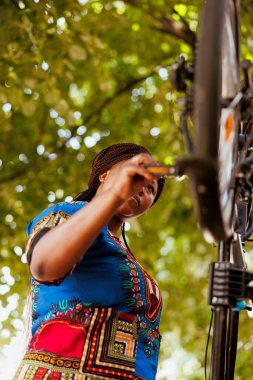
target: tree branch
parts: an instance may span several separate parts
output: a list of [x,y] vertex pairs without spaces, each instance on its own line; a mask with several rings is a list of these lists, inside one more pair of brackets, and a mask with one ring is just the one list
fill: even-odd
[[187,36],[188,33],[189,42],[190,40],[189,45],[192,47],[193,51],[196,47],[197,38],[196,33],[192,31],[189,24],[185,18],[177,12],[175,8],[173,8],[173,12],[177,14],[179,16],[182,23],[185,27],[185,32]]
[[[143,82],[145,80],[149,77],[156,75],[161,67],[166,67],[170,69],[171,65],[165,62],[158,66],[157,66],[146,75],[138,78],[133,79],[129,82],[118,89],[111,97],[104,100],[101,103],[98,107],[90,112],[83,121],[85,125],[90,122],[94,116],[95,118],[94,122],[98,119],[105,107],[109,105],[119,96],[128,91],[139,83]],[[41,163],[46,161],[48,162],[51,160],[46,156],[41,156],[35,163],[35,167],[32,169],[31,165],[26,165],[22,168],[16,170],[16,171],[1,177],[0,178],[0,183],[6,183],[15,180],[24,175],[30,170],[31,170],[37,173],[45,167]],[[60,145],[55,148],[53,153],[60,155],[64,153],[67,147],[66,144],[73,136],[76,132],[79,126],[75,126],[71,128],[70,127],[71,135],[69,138],[64,139]]]
[[172,36],[178,39],[182,40],[186,43],[193,49],[195,49],[196,39],[196,35],[190,28],[188,23],[186,19],[184,19],[173,7],[173,12],[178,14],[180,18],[180,22],[174,20],[168,13],[161,16],[156,16],[155,13],[156,9],[146,10],[140,8],[138,2],[134,0],[124,0],[125,3],[129,5],[137,8],[143,12],[147,14],[158,24],[154,26],[154,29],[161,32]]
[[27,173],[30,167],[26,165],[26,167],[24,167],[15,171],[15,172],[10,173],[2,177],[0,177],[0,183],[6,183],[16,179],[23,175]]
[[[133,79],[129,82],[118,89],[111,97],[104,100],[101,103],[97,108],[89,113],[84,120],[84,124],[91,122],[92,118],[95,117],[94,123],[98,119],[102,112],[104,108],[111,104],[117,97],[128,91],[139,83],[143,82],[143,81],[149,77],[156,75],[161,67],[165,67],[169,68],[171,65],[164,63],[164,64],[157,66],[146,75],[138,78]],[[40,156],[38,160],[36,160],[34,168],[27,164],[22,168],[20,168],[13,172],[6,175],[0,176],[0,183],[6,183],[17,179],[26,174],[30,170],[37,173],[44,168],[44,163],[45,161],[49,162],[51,160],[46,156]],[[66,144],[73,136],[76,132],[79,126],[75,126],[70,129],[71,133],[71,137],[64,139],[60,145],[54,149],[54,153],[58,155],[62,155],[65,151],[67,147]]]
[[[83,121],[84,125],[85,124],[89,123],[92,119],[93,117],[97,118],[94,121],[95,123],[98,118],[103,110],[103,109],[113,102],[117,97],[124,93],[128,91],[139,83],[140,83],[147,79],[148,77],[156,75],[158,71],[161,67],[169,67],[168,65],[164,64],[163,64],[156,67],[146,75],[132,80],[128,83],[117,90],[111,97],[106,99],[94,110],[89,113]],[[71,133],[71,137],[64,139],[64,140],[61,145],[60,144],[55,152],[57,152],[55,153],[65,150],[66,146],[66,142],[70,140],[74,133],[76,133],[78,126],[74,126],[73,128],[70,128]]]

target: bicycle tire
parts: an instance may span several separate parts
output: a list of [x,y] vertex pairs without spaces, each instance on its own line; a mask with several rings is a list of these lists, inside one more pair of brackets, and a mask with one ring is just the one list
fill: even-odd
[[233,108],[230,103],[240,91],[240,75],[239,71],[240,63],[239,40],[240,36],[239,31],[239,0],[207,0],[204,7],[197,52],[194,88],[194,104],[193,119],[196,136],[195,156],[200,159],[207,160],[213,169],[209,171],[197,170],[190,181],[194,204],[200,227],[206,240],[213,242],[222,240],[232,235],[233,231],[233,218],[235,205],[234,172],[236,157],[236,151],[240,110],[239,103]]

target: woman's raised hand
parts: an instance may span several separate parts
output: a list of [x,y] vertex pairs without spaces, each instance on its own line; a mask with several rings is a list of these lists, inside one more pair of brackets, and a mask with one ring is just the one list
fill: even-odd
[[99,193],[106,191],[110,191],[119,199],[123,202],[134,195],[138,194],[142,189],[145,186],[152,181],[157,180],[157,177],[149,173],[147,169],[141,166],[142,164],[153,165],[157,164],[155,160],[148,154],[142,153],[131,158],[127,160],[119,162],[115,165],[109,170],[104,173],[100,176],[100,180],[101,184],[99,189]]

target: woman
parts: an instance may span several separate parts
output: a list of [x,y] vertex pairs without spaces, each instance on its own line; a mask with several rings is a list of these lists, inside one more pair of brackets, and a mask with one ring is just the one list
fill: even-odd
[[[113,145],[99,153],[93,162],[88,184],[88,189],[77,196],[69,203],[64,202],[50,207],[37,216],[28,226],[27,256],[32,279],[31,283],[32,305],[32,337],[25,355],[15,375],[15,380],[60,380],[137,379],[154,380],[156,375],[160,336],[158,331],[161,309],[161,296],[157,285],[136,260],[130,250],[123,245],[118,237],[118,232],[128,218],[139,216],[151,207],[158,200],[163,188],[164,180],[149,173],[142,164],[157,164],[144,147],[130,143],[122,143]],[[123,226],[123,237],[126,244]]]

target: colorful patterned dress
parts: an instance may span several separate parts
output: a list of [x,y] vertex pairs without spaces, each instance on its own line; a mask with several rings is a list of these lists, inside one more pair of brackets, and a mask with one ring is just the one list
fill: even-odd
[[[32,278],[31,282],[32,302],[32,337],[25,355],[15,375],[14,380],[92,380],[115,379],[136,379],[154,380],[156,374],[160,339],[160,335],[158,330],[161,311],[161,296],[157,285],[119,240],[109,234],[106,226],[91,246],[82,259],[65,278],[52,285],[41,283]],[[65,221],[86,204],[85,202],[73,202],[71,203],[61,203],[50,207],[35,218],[27,227],[28,238],[27,249],[29,255],[39,238],[51,228]]]

